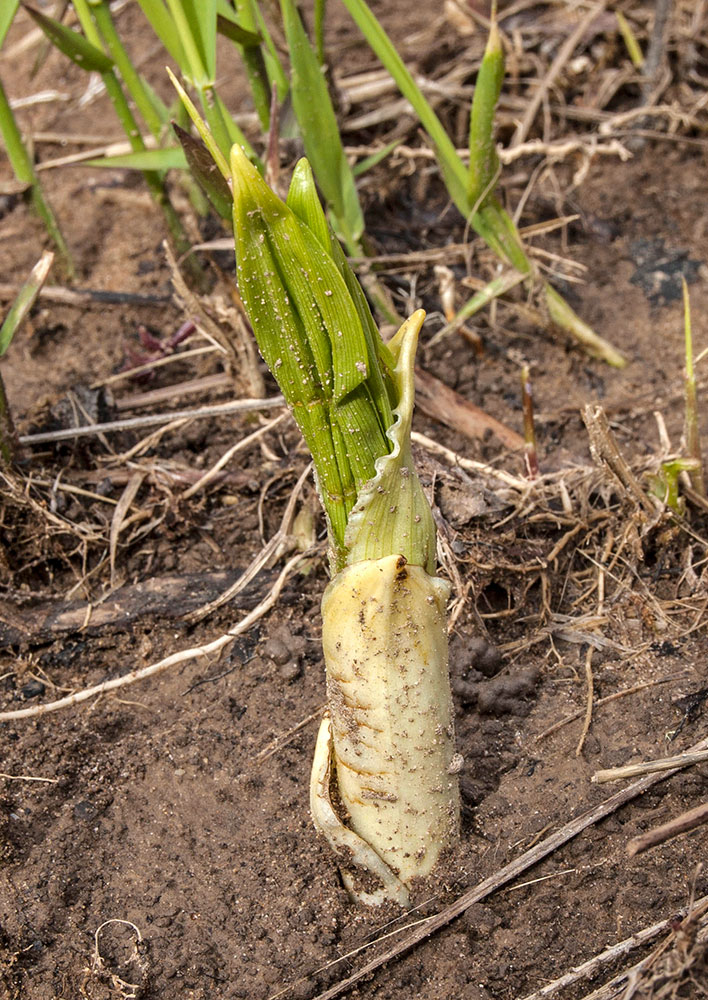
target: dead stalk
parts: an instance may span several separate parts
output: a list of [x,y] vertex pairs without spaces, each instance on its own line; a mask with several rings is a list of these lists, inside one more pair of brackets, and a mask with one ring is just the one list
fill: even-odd
[[275,604],[285,583],[298,564],[312,553],[298,553],[288,561],[267,595],[251,612],[237,622],[224,634],[207,644],[182,650],[146,667],[135,669],[122,676],[79,691],[53,702],[22,709],[0,713],[0,722],[36,717],[80,704],[88,700],[159,674],[172,667],[190,660],[219,653],[232,642],[234,638],[245,633],[254,623],[265,615]]

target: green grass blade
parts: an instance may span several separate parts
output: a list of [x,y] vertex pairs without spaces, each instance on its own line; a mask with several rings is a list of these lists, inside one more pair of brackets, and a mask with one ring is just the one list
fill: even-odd
[[402,140],[394,140],[386,145],[376,152],[369,155],[361,160],[352,167],[352,172],[355,178],[363,175],[381,162],[395,150]]
[[148,149],[127,154],[103,157],[85,161],[82,165],[101,168],[116,169],[127,169],[141,171],[154,171],[161,172],[170,169],[186,169],[188,165],[187,159],[182,148],[176,146],[163,149]]
[[19,0],[4,0],[0,7],[0,47],[2,46],[10,26],[16,14],[19,4]]
[[33,268],[27,280],[20,289],[16,296],[8,313],[0,328],[0,358],[5,354],[17,330],[31,309],[47,277],[54,259],[54,254],[49,251],[44,251],[41,258]]
[[262,51],[268,77],[270,93],[275,83],[278,101],[283,104],[289,91],[289,79],[280,59],[277,48],[259,7],[255,0],[234,0],[241,22],[252,30],[258,31],[263,41]]
[[219,13],[217,20],[217,30],[237,45],[248,77],[254,104],[262,129],[267,132],[270,122],[270,111],[271,89],[266,64],[261,46],[262,38],[260,34],[250,30]]
[[685,407],[684,428],[685,445],[689,456],[695,463],[695,467],[688,473],[693,489],[702,497],[706,496],[699,425],[699,416],[693,354],[693,343],[690,299],[686,280],[682,277],[684,313],[685,353],[684,402]]
[[396,83],[403,96],[410,102],[423,127],[433,143],[448,192],[461,213],[467,218],[472,207],[467,199],[467,170],[439,119],[413,78],[383,28],[363,0],[342,0],[372,49]]
[[153,30],[173,60],[181,69],[188,67],[186,56],[184,52],[178,31],[170,14],[162,0],[138,0],[138,4]]
[[503,260],[509,263],[523,274],[530,274],[532,270],[531,263],[527,255],[517,228],[509,215],[495,197],[489,196],[484,199],[484,203],[472,217],[471,221],[474,228],[492,250]]
[[34,167],[23,141],[9,102],[8,97],[0,80],[0,130],[11,167],[17,180],[29,187],[39,182]]
[[629,56],[633,65],[640,72],[644,64],[644,57],[641,48],[633,31],[626,17],[621,11],[617,10],[615,13],[619,29]]
[[364,222],[353,176],[343,149],[337,121],[323,74],[316,56],[311,47],[293,0],[281,0],[281,8],[291,61],[291,91],[293,104],[307,155],[332,214],[335,231],[353,251],[363,234]]
[[[0,327],[0,357],[6,352],[18,328],[31,309],[52,265],[54,254],[46,250],[32,270],[28,279],[19,291],[4,321]],[[16,458],[19,445],[13,424],[11,412],[8,404],[3,381],[0,375],[0,463],[8,465]]]
[[147,80],[141,77],[141,82],[144,90],[148,98],[152,104],[155,112],[162,124],[162,128],[166,129],[170,122],[172,115],[170,110]]
[[180,65],[183,74],[199,90],[213,85],[216,73],[216,0],[167,0],[168,6],[176,27],[188,66]]
[[485,308],[495,299],[505,294],[520,283],[525,280],[525,276],[514,270],[505,272],[490,281],[465,303],[448,323],[437,332],[428,342],[428,347],[432,347],[446,337],[455,332],[470,318]]
[[107,0],[92,0],[91,10],[100,33],[134,103],[153,136],[159,137],[165,123],[165,116],[156,108],[153,95],[148,91],[142,78],[135,70],[131,61],[116,30]]
[[82,35],[29,6],[25,5],[25,9],[55,47],[81,68],[87,71],[94,71],[102,74],[110,71],[114,64],[112,59],[99,48],[93,45]]
[[315,0],[314,5],[314,26],[315,52],[320,65],[325,65],[324,36],[324,28],[326,0]]
[[40,182],[29,154],[24,144],[7,96],[0,80],[0,132],[13,172],[20,183],[30,188],[30,196],[34,209],[42,220],[48,233],[61,257],[66,276],[72,279],[74,270],[71,256],[56,218],[45,196]]
[[[230,15],[221,12],[221,5],[217,17],[217,32],[243,48],[259,48],[262,40],[261,36],[256,32],[249,31],[238,22],[233,15],[233,11],[230,11]],[[229,10],[228,5],[224,5],[227,11]]]
[[229,164],[209,128],[184,88],[171,70],[167,66],[166,70],[170,79],[199,134],[219,170],[224,178],[229,179],[231,175]]
[[469,142],[470,159],[468,177],[468,202],[474,207],[493,191],[495,180],[499,170],[499,160],[494,140],[494,125],[495,113],[504,77],[504,53],[494,11],[487,43],[475,86],[470,117]]
[[258,166],[259,170],[263,169],[262,162],[256,154],[247,138],[232,117],[222,99],[215,89],[211,89],[212,99],[207,98],[203,105],[208,121],[213,122],[210,112],[211,108],[218,114],[224,126],[226,141],[225,155],[229,155],[230,145],[237,144],[244,149],[251,160]]
[[560,328],[568,332],[581,344],[589,355],[600,359],[614,367],[621,368],[626,367],[627,361],[619,351],[611,344],[601,337],[579,318],[562,296],[548,283],[543,286],[546,305],[551,320]]

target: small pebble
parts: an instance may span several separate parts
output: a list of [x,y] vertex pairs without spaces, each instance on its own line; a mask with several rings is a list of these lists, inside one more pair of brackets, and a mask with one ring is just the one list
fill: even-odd
[[44,695],[46,688],[42,682],[37,680],[32,680],[21,687],[21,693],[24,699],[26,700]]
[[73,810],[73,815],[75,819],[87,821],[91,821],[96,816],[97,812],[96,806],[88,800],[84,800],[75,804]]
[[271,637],[265,643],[263,647],[263,655],[271,660],[276,664],[281,666],[288,663],[292,655],[291,651],[282,639],[275,637]]
[[278,673],[279,677],[286,682],[291,682],[298,678],[302,672],[301,663],[296,659],[290,660],[279,668]]

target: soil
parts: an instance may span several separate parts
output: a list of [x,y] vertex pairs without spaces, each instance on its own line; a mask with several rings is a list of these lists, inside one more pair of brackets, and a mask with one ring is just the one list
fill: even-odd
[[[591,461],[581,408],[600,401],[622,452],[639,476],[666,453],[660,423],[678,452],[683,428],[683,323],[680,275],[689,283],[697,353],[705,348],[702,319],[708,312],[705,149],[688,126],[648,138],[629,160],[597,155],[574,187],[580,156],[561,161],[533,184],[521,222],[527,226],[565,215],[576,219],[534,239],[534,246],[582,265],[582,282],[559,284],[579,314],[628,357],[628,367],[616,371],[504,305],[470,322],[484,343],[479,357],[462,336],[428,344],[443,322],[434,262],[452,267],[462,304],[464,275],[490,277],[495,264],[450,207],[431,160],[395,158],[368,174],[362,185],[372,249],[390,258],[380,275],[401,311],[422,304],[429,312],[420,358],[423,367],[499,421],[522,433],[519,365],[531,362],[542,482],[514,490],[493,472],[523,477],[522,458],[489,435],[474,439],[419,412],[415,429],[488,470],[474,474],[421,447],[417,453],[423,483],[432,495],[461,604],[451,636],[451,666],[463,799],[461,847],[449,869],[424,890],[414,915],[357,906],[342,887],[335,859],[312,828],[308,804],[310,762],[325,693],[318,604],[328,575],[316,512],[317,553],[288,578],[273,608],[217,655],[187,659],[155,676],[54,713],[2,723],[0,794],[0,996],[30,1000],[313,998],[397,940],[402,926],[442,909],[537,842],[613,793],[589,780],[598,769],[682,752],[707,736],[706,505],[689,505],[680,524],[665,514],[643,524],[624,489]],[[235,581],[276,531],[306,456],[289,419],[240,452],[213,484],[186,500],[180,495],[235,442],[273,417],[231,413],[174,427],[132,455],[148,428],[27,447],[3,488],[0,624],[0,695],[4,711],[39,705],[212,641],[259,606],[283,567],[281,552],[228,604],[195,623],[184,619]],[[526,996],[612,945],[708,894],[707,826],[629,859],[629,839],[707,800],[708,763],[669,776],[422,941],[352,985],[348,995],[366,998],[509,1000]],[[161,218],[138,177],[125,171],[66,165],[41,174],[77,263],[76,289],[129,294],[110,301],[86,295],[79,306],[42,298],[1,362],[3,378],[19,434],[70,425],[81,406],[100,420],[227,401],[237,392],[233,379],[147,407],[139,393],[229,371],[218,352],[196,355],[155,370],[148,382],[124,379],[96,389],[132,356],[149,354],[141,327],[166,342],[188,317],[173,296]],[[39,45],[22,46],[29,19],[20,13],[0,59],[0,72],[12,98],[53,88],[60,96],[17,112],[42,164],[79,147],[66,137],[85,135],[96,145],[121,138],[104,94],[82,104],[85,76],[55,52],[30,76]],[[484,34],[460,35],[458,23],[397,4],[377,7],[406,58],[435,78],[462,52],[478,60]],[[21,197],[3,196],[0,207],[1,282],[19,286],[47,241],[41,226]],[[327,39],[337,80],[376,65],[345,16],[332,6]],[[167,100],[161,58],[133,3],[116,15],[137,62]],[[231,60],[222,85],[227,104],[250,122],[245,83]],[[502,195],[516,205],[538,157],[505,167]],[[675,979],[675,996],[706,995],[706,946],[694,954],[693,980]],[[576,999],[646,953],[637,952],[555,995]],[[198,240],[220,234],[214,220],[195,222],[176,178],[172,189]],[[133,518],[110,543],[116,504],[131,489]],[[388,126],[346,130],[347,145],[371,145]],[[414,120],[404,115],[393,129],[410,147],[422,145]],[[596,703],[580,753],[590,663]],[[299,499],[300,526],[317,510],[309,481]],[[622,61],[603,35],[586,53]],[[611,110],[634,107],[638,90],[625,87]],[[464,101],[457,98],[439,108],[452,128]],[[522,97],[519,54],[509,93]],[[568,107],[584,106],[564,77]]]

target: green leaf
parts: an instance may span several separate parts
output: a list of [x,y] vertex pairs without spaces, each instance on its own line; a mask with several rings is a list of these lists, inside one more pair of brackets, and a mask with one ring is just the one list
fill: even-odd
[[324,196],[331,210],[335,232],[349,246],[354,246],[360,239],[365,226],[352,172],[347,161],[341,141],[336,117],[320,66],[307,38],[299,15],[292,0],[281,0],[281,7],[291,62],[291,89],[293,105],[302,135],[306,153]]
[[205,145],[174,122],[173,128],[184,152],[188,168],[219,215],[232,225],[233,202],[231,190]]
[[105,53],[91,44],[80,34],[27,5],[23,4],[26,10],[48,38],[54,46],[81,68],[90,72],[106,73],[112,69],[114,63]]
[[218,33],[245,48],[259,48],[262,41],[261,35],[247,30],[236,21],[219,14],[217,17],[217,29]]
[[434,111],[426,99],[380,24],[363,0],[342,0],[372,49],[396,83],[403,96],[410,102],[422,125],[433,143],[447,189],[459,211],[467,218],[470,208],[467,197],[467,171],[455,148]]
[[183,75],[200,90],[213,85],[216,72],[216,0],[167,0],[168,6],[176,27],[188,66],[180,65]]
[[0,329],[0,357],[5,354],[15,333],[32,307],[45,281],[54,260],[54,254],[46,250],[32,270],[29,277],[20,289]]
[[352,172],[355,177],[361,176],[381,162],[394,151],[403,140],[396,140],[387,144],[376,152],[364,158],[353,166]]
[[504,53],[495,17],[493,17],[487,43],[475,86],[470,118],[469,141],[470,161],[468,179],[468,197],[470,206],[476,206],[492,194],[499,169],[499,160],[494,140],[494,125],[495,113],[504,77]]
[[188,165],[183,149],[179,147],[171,147],[163,149],[153,149],[121,155],[103,157],[85,161],[86,166],[105,168],[121,168],[142,171],[161,171],[171,169],[186,169]]
[[187,59],[183,49],[179,34],[176,28],[174,21],[162,0],[138,0],[140,8],[163,45],[183,73],[188,69]]
[[229,165],[214,138],[208,126],[202,118],[193,102],[168,66],[167,71],[169,77],[198,132],[219,170],[226,179],[230,177]]
[[306,158],[301,158],[297,163],[291,179],[286,202],[299,219],[308,227],[325,251],[332,256],[332,233],[321,204],[310,165]]
[[0,7],[0,47],[2,45],[19,6],[19,0],[4,0]]
[[333,260],[345,283],[358,314],[367,342],[367,349],[370,357],[377,358],[378,364],[370,366],[369,381],[373,398],[380,415],[382,427],[387,428],[393,423],[392,406],[396,405],[398,398],[392,377],[395,362],[391,353],[382,340],[363,291],[336,237],[328,223],[321,205],[308,159],[302,158],[298,162],[294,171],[287,197],[287,203],[301,221],[305,223],[323,248]]
[[327,513],[337,564],[341,565],[347,512],[353,507],[358,490],[374,475],[376,460],[391,450],[370,379],[378,360],[371,350],[356,308],[339,269],[312,231],[271,191],[240,148],[234,146],[231,156],[234,197],[234,226],[239,288],[263,357],[276,378],[313,455],[323,504]]

